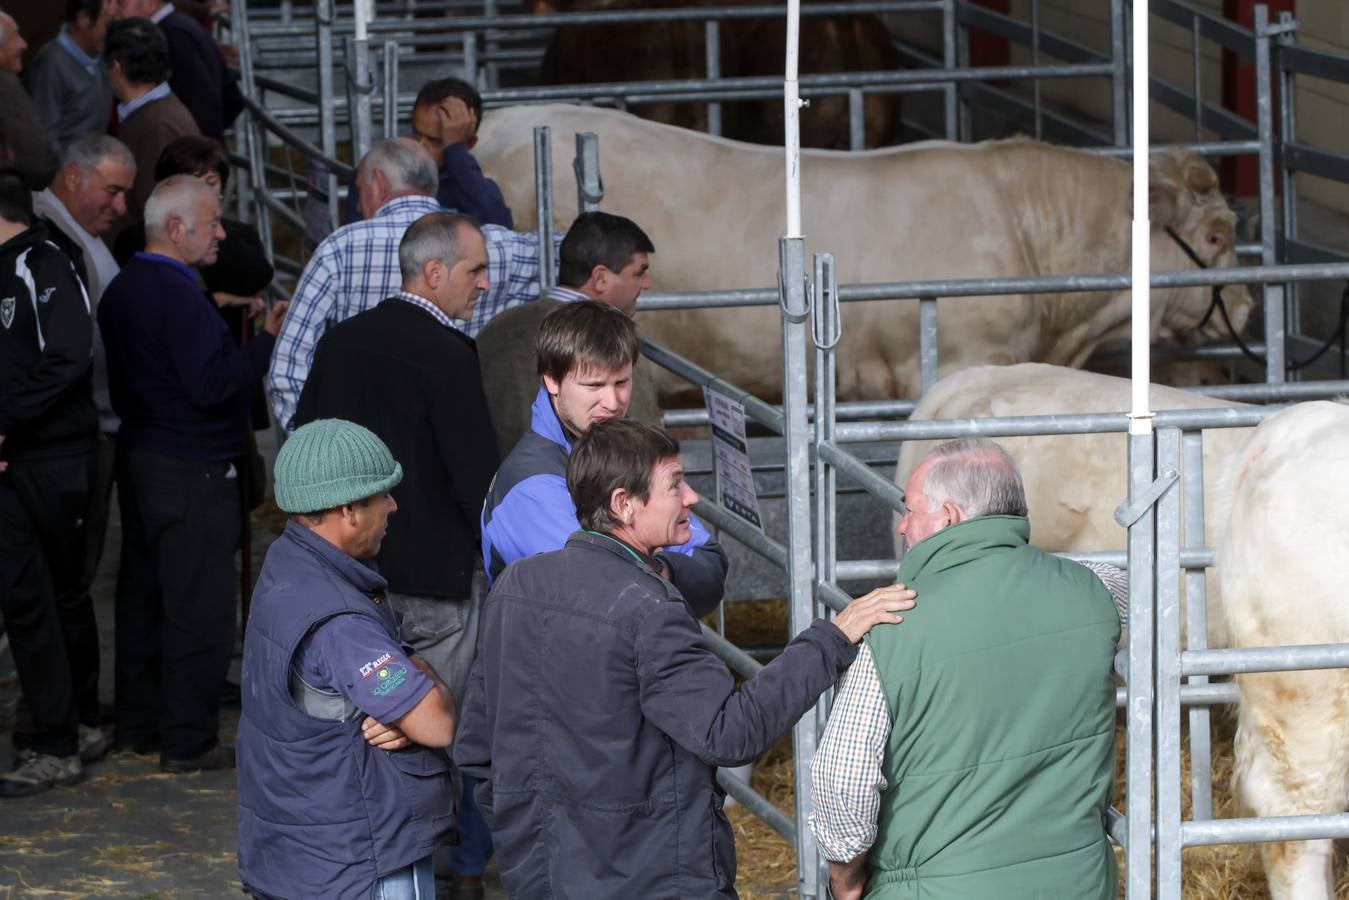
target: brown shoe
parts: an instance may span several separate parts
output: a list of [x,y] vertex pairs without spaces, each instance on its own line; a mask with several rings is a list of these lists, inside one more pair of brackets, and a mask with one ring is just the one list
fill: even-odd
[[160,769],[165,772],[174,773],[191,773],[235,768],[235,754],[233,748],[217,745],[196,757],[182,758],[169,758],[161,756]]

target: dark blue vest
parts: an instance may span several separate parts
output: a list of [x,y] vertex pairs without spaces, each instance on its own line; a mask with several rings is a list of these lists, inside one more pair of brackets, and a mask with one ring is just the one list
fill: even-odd
[[318,623],[337,614],[354,613],[375,619],[396,641],[398,630],[395,618],[384,599],[385,579],[304,527],[291,522],[269,550],[255,591],[245,640],[242,673],[243,707],[238,730],[239,870],[244,885],[261,894],[287,898],[368,898],[377,879],[427,856],[454,825],[454,802],[448,757],[445,751],[414,747],[393,753],[368,747],[361,734],[361,711],[341,721],[318,718],[301,711],[291,697],[291,663],[301,639]]

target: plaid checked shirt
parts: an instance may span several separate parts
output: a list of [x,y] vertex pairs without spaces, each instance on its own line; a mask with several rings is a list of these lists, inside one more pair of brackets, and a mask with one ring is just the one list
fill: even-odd
[[[320,244],[304,269],[274,349],[267,379],[268,391],[277,420],[289,433],[298,400],[312,363],[315,347],[327,327],[369,309],[400,291],[402,282],[396,251],[407,227],[424,215],[443,211],[434,197],[406,195],[387,202],[371,218],[339,228]],[[453,326],[473,337],[496,313],[539,298],[539,241],[536,233],[515,232],[496,225],[482,226],[486,242],[490,288],[480,297],[467,324],[453,319]],[[559,248],[563,234],[556,234],[555,243]]]
[[[840,681],[826,728],[811,766],[811,811],[807,820],[822,854],[832,862],[848,862],[867,852],[875,842],[881,793],[889,787],[882,771],[886,747],[893,725],[869,645],[863,642],[857,656]],[[1117,567],[1095,562],[1082,564],[1100,578],[1110,592],[1118,609],[1127,609],[1127,573]]]

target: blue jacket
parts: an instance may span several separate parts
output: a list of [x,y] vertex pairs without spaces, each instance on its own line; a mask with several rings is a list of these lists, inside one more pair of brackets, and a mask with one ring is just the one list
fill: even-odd
[[[520,440],[499,468],[489,488],[482,511],[482,543],[484,562],[490,584],[507,566],[524,557],[560,549],[570,535],[581,527],[566,484],[565,472],[572,445],[553,408],[548,392],[540,387],[531,409],[531,431]],[[657,554],[669,569],[670,578],[698,617],[715,609],[723,594],[728,561],[725,551],[695,516],[690,518],[692,537],[686,544],[665,549]]]
[[236,747],[238,767],[238,856],[241,881],[253,892],[276,897],[368,898],[377,879],[428,856],[454,824],[454,795],[446,752],[418,747],[390,752],[369,747],[361,733],[363,714],[358,710],[341,720],[314,717],[301,710],[291,696],[292,666],[301,639],[316,625],[335,615],[354,614],[375,619],[395,641],[399,630],[393,612],[382,599],[387,584],[381,576],[304,527],[291,522],[269,550],[254,595],[246,633],[242,674],[243,702]]
[[736,896],[734,842],[714,768],[750,762],[771,747],[855,659],[856,649],[834,624],[817,620],[754,677],[738,686],[723,662],[702,646],[699,628],[677,590],[623,544],[603,534],[574,533],[563,549],[522,560],[502,573],[483,608],[479,650],[456,736],[454,761],[466,773],[483,780],[476,797],[492,830],[503,887],[513,900],[636,900],[727,900]]

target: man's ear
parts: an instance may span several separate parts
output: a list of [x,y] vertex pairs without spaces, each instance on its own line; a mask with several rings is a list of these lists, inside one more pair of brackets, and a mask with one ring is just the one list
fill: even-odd
[[478,142],[478,137],[475,133],[466,138],[463,142],[468,150],[472,151]]
[[543,374],[541,377],[545,389],[551,396],[556,397],[560,391],[560,382],[547,374]]
[[943,504],[943,508],[952,525],[958,524],[967,518],[963,511],[953,503],[948,501]]
[[423,264],[421,272],[423,281],[428,287],[434,289],[439,285],[440,277],[440,261],[434,258],[426,260]]
[[625,488],[616,488],[611,492],[609,507],[609,512],[612,519],[625,524],[632,524],[632,497]]

